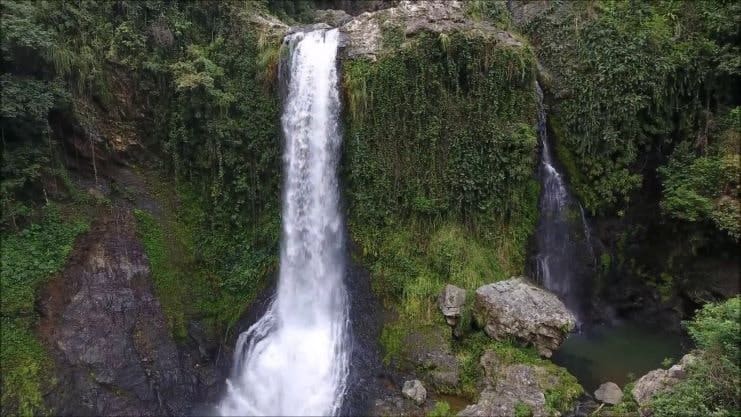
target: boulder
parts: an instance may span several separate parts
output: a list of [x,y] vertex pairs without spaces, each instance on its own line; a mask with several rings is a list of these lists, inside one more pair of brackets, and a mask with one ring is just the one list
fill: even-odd
[[402,392],[404,396],[412,400],[416,405],[422,405],[425,401],[427,396],[427,392],[421,381],[417,380],[411,380],[405,382],[402,389]]
[[497,29],[489,23],[482,21],[476,21],[468,18],[463,2],[455,0],[425,0],[415,1],[403,0],[395,7],[363,13],[339,27],[344,36],[344,55],[350,58],[360,57],[375,60],[380,51],[389,46],[383,44],[383,32],[390,29],[401,30],[405,36],[412,36],[421,32],[446,33],[463,32],[482,37],[490,37],[498,43],[506,45],[523,46],[510,33]]
[[650,371],[636,382],[632,392],[633,396],[640,408],[642,415],[646,416],[651,414],[650,405],[654,396],[669,389],[684,378],[686,374],[686,368],[692,364],[696,358],[693,354],[685,354],[679,362],[668,369],[658,369]]
[[466,291],[463,289],[450,284],[447,284],[440,295],[438,301],[439,307],[447,322],[452,327],[456,327],[460,319],[463,307],[465,303],[466,295]]
[[622,391],[618,385],[612,382],[607,382],[600,385],[599,387],[594,393],[596,399],[601,402],[610,405],[615,405],[619,403],[622,399],[623,395]]
[[337,10],[328,9],[324,10],[318,10],[314,12],[314,23],[324,22],[328,24],[333,27],[338,27],[350,21],[353,17],[349,14],[343,10]]
[[539,366],[519,364],[509,365],[502,365],[500,360],[493,351],[486,351],[480,361],[485,373],[486,386],[480,394],[478,402],[468,406],[457,415],[460,416],[488,416],[515,417],[516,409],[523,404],[530,409],[533,417],[546,416],[544,387],[540,383],[546,379],[547,371]]
[[575,326],[575,317],[554,294],[528,283],[522,278],[513,278],[508,280],[485,285],[477,289],[474,307],[474,318],[489,336],[500,341],[514,337],[525,343],[534,345],[542,356],[549,357],[561,344],[567,335]]
[[414,330],[405,335],[403,343],[404,347],[404,358],[409,361],[414,368],[426,370],[425,378],[435,389],[446,391],[455,390],[460,380],[460,370],[459,363],[450,346],[450,339],[443,325],[422,327]]

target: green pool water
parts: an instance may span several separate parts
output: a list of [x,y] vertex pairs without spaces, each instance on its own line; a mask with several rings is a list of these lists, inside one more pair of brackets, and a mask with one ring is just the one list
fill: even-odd
[[616,383],[623,388],[626,383],[639,377],[651,370],[661,367],[665,358],[669,358],[674,362],[678,361],[686,349],[686,343],[682,335],[642,326],[637,323],[626,323],[616,326],[603,325],[592,327],[579,333],[571,334],[552,358],[555,363],[568,369],[579,381],[586,391],[592,394],[600,384],[609,381]]

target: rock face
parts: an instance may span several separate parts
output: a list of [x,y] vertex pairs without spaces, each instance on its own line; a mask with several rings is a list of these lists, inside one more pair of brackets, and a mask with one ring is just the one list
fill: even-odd
[[460,320],[462,309],[465,303],[466,296],[466,292],[464,289],[448,284],[445,287],[439,297],[438,302],[441,311],[449,325],[455,328]]
[[40,302],[41,318],[38,332],[48,344],[56,363],[58,381],[45,399],[57,415],[169,415],[186,413],[198,398],[207,393],[208,387],[220,380],[212,369],[198,364],[198,347],[192,353],[179,349],[172,339],[160,305],[153,294],[147,257],[135,235],[135,222],[129,210],[114,208],[111,213],[96,221],[91,231],[78,243],[67,268],[42,291]]
[[328,9],[324,10],[318,10],[314,12],[314,23],[324,22],[328,24],[333,27],[338,27],[350,21],[353,17],[349,14],[342,10],[337,10]]
[[444,390],[454,390],[460,381],[460,367],[458,361],[451,348],[449,335],[446,335],[445,329],[441,326],[420,329],[407,335],[404,339],[404,344],[407,348],[405,354],[406,358],[411,361],[414,368],[426,370],[426,379],[437,389]]
[[624,394],[618,385],[612,382],[607,382],[600,385],[598,389],[594,392],[595,398],[599,401],[606,404],[613,405],[620,403]]
[[489,36],[504,44],[509,45],[521,46],[520,42],[507,32],[497,29],[485,22],[476,22],[467,18],[463,2],[455,0],[437,0],[405,1],[399,2],[398,6],[377,11],[363,13],[340,27],[341,32],[345,35],[344,54],[350,58],[362,57],[375,60],[383,46],[383,33],[387,30],[401,30],[405,36],[412,36],[421,32],[447,33],[456,32],[466,32],[475,33],[479,36]]
[[686,375],[686,368],[692,364],[696,358],[693,354],[688,354],[683,356],[679,363],[674,365],[668,369],[657,369],[649,372],[637,381],[632,391],[633,396],[640,407],[642,415],[651,415],[650,404],[654,396],[669,389],[674,385],[683,379]]
[[517,407],[528,407],[534,417],[544,417],[549,415],[546,406],[545,391],[555,386],[559,381],[549,373],[545,368],[534,365],[516,364],[504,365],[494,351],[486,351],[480,359],[480,363],[484,370],[486,387],[482,391],[476,404],[470,405],[460,412],[457,416],[474,417],[494,416],[503,417],[515,417]]
[[524,342],[534,345],[542,356],[550,357],[553,351],[557,349],[575,325],[575,318],[555,295],[542,289],[527,283],[521,278],[513,278],[508,280],[482,286],[477,289],[474,307],[474,318],[490,337],[500,340],[513,336]]
[[404,383],[402,390],[403,395],[408,398],[412,400],[416,405],[422,405],[425,401],[427,396],[427,392],[420,380],[411,380]]

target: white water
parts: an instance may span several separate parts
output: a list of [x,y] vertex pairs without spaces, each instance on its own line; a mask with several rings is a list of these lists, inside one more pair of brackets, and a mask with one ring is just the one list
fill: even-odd
[[[582,208],[569,192],[565,180],[554,165],[547,132],[546,112],[543,103],[543,92],[536,83],[537,94],[539,99],[538,128],[542,147],[541,160],[541,180],[542,186],[540,204],[540,217],[536,239],[538,248],[536,259],[536,276],[543,286],[557,294],[576,317],[578,324],[582,321],[585,307],[589,301],[590,284],[585,280],[592,275],[591,266],[594,262],[590,231]],[[579,221],[575,221],[574,214],[580,212]]]
[[290,51],[286,70],[280,73],[288,75],[288,92],[281,121],[285,138],[284,167],[285,178],[282,217],[282,238],[279,281],[276,298],[264,316],[239,337],[235,353],[232,377],[227,381],[228,391],[219,408],[222,415],[336,415],[340,410],[348,373],[348,352],[346,338],[348,322],[348,304],[342,277],[345,271],[343,225],[339,210],[337,168],[341,138],[338,130],[339,98],[336,59],[339,32],[335,29],[292,34],[286,38]]

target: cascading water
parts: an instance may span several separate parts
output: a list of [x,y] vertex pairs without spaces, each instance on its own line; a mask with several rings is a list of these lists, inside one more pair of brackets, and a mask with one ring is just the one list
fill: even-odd
[[540,86],[536,84],[539,103],[538,114],[538,130],[542,148],[540,173],[542,187],[540,201],[540,216],[536,238],[537,242],[536,271],[537,278],[544,287],[557,294],[574,314],[578,322],[582,322],[590,301],[591,288],[588,279],[592,272],[593,254],[590,242],[590,234],[582,208],[571,195],[562,176],[555,167],[549,144],[546,113],[543,103],[543,94]]
[[227,381],[228,393],[219,406],[222,415],[334,415],[340,411],[348,373],[348,350],[347,346],[348,306],[343,276],[345,270],[343,224],[339,209],[337,169],[341,139],[338,123],[340,107],[336,61],[339,32],[335,29],[294,33],[285,38],[289,48],[288,60],[280,74],[289,76],[282,123],[285,140],[284,163],[285,180],[282,215],[282,238],[279,280],[276,298],[264,316],[238,338],[232,375]]

